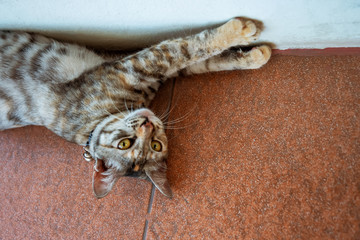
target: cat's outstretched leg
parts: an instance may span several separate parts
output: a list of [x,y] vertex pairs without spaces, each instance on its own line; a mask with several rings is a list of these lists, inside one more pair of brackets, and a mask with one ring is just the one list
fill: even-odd
[[242,51],[241,49],[235,50],[226,50],[220,54],[207,59],[204,61],[196,63],[182,70],[182,73],[186,75],[203,73],[217,71],[233,70],[244,69],[255,69],[259,68],[268,62],[270,58],[271,54],[271,48],[266,45],[263,45],[252,48],[250,51]]
[[233,46],[242,45],[247,45],[257,39],[262,29],[262,24],[256,21],[243,18],[236,18],[229,21],[223,25],[213,30],[206,30],[198,34],[184,38],[166,41],[127,57],[112,64],[115,68],[121,72],[126,80],[126,84],[138,89],[144,90],[147,94],[152,93],[157,90],[161,82],[170,77],[174,76],[179,71],[198,62],[202,62],[209,58],[219,54]]

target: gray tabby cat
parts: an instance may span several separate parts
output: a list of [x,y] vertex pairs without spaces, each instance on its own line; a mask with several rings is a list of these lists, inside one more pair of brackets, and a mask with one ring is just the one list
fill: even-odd
[[[100,198],[106,196],[121,176],[132,176],[151,180],[160,192],[169,197],[173,195],[166,177],[166,160],[168,153],[168,145],[163,123],[147,107],[162,83],[168,78],[176,76],[180,71],[184,74],[195,74],[216,71],[259,68],[269,60],[271,53],[270,47],[264,45],[255,47],[248,51],[232,50],[228,48],[239,45],[247,45],[257,39],[261,30],[260,23],[245,18],[236,18],[213,30],[207,30],[189,37],[166,41],[121,59],[108,61],[83,47],[56,41],[39,35],[19,32],[0,31],[0,130],[29,125],[42,125],[67,140],[87,147],[86,157],[95,159],[93,179],[93,189],[96,197]],[[135,106],[135,110],[129,112],[126,106]]]

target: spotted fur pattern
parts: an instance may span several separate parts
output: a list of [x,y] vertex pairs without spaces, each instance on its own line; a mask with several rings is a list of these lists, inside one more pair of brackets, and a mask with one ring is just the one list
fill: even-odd
[[[133,175],[142,178],[150,179],[163,194],[171,197],[171,191],[166,176],[167,141],[163,124],[147,107],[164,81],[179,74],[189,74],[228,70],[258,68],[267,62],[271,54],[270,48],[264,45],[253,48],[249,51],[235,50],[229,48],[239,45],[247,45],[257,39],[261,30],[261,24],[255,21],[241,18],[236,18],[213,30],[207,30],[189,37],[166,41],[124,58],[108,61],[91,51],[73,44],[63,43],[35,34],[4,31],[0,31],[0,130],[29,125],[43,125],[63,138],[84,146],[93,131],[88,153],[96,160],[93,181],[94,192],[97,197],[105,196],[119,177]],[[128,150],[119,150],[118,143],[125,138],[131,139],[132,145]],[[162,150],[158,152],[152,150],[149,143],[154,140],[161,142]],[[129,112],[126,106],[131,106],[135,111]]]

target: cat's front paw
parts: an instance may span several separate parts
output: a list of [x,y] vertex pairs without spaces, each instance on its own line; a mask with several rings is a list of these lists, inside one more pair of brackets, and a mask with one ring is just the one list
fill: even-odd
[[258,39],[261,32],[263,28],[263,24],[259,21],[249,19],[240,17],[233,19],[229,21],[221,27],[221,32],[228,37],[227,38],[227,39],[230,45],[230,46],[241,45],[246,45]]

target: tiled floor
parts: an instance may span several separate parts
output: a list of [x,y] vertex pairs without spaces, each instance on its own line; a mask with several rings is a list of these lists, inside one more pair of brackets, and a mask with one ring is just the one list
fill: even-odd
[[177,125],[180,129],[167,131],[170,141],[170,155],[168,161],[168,176],[174,192],[174,199],[168,199],[152,189],[151,183],[131,178],[121,179],[111,194],[103,199],[97,200],[92,196],[91,183],[92,164],[81,159],[82,148],[63,140],[42,127],[29,127],[0,132],[0,202],[0,239],[271,239],[360,239],[360,56],[332,56],[320,57],[275,55],[263,69],[207,74],[178,79],[165,85],[152,107],[160,114],[172,102],[171,121],[187,114],[186,118]]

